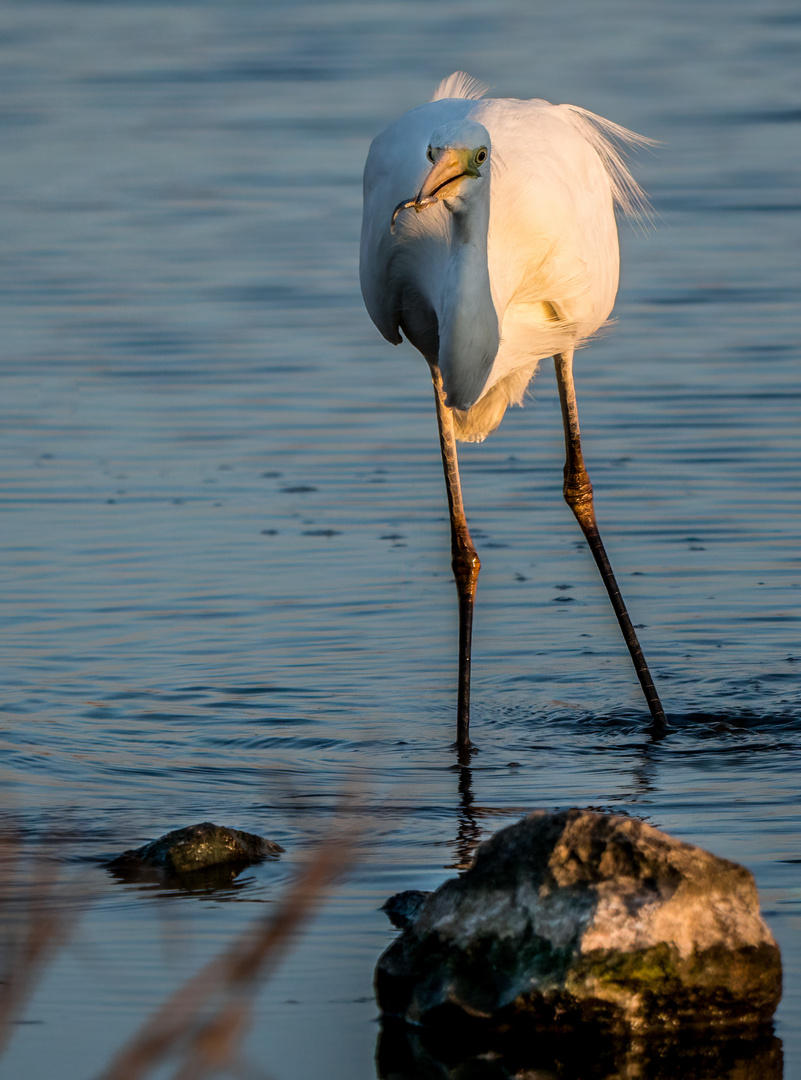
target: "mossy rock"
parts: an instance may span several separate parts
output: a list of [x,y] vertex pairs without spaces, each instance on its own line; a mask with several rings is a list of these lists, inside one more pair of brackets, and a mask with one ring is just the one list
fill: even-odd
[[135,872],[137,868],[151,868],[172,876],[181,876],[225,865],[235,865],[241,867],[278,856],[284,850],[279,844],[250,833],[205,822],[170,832],[138,848],[127,851],[108,864],[111,870]]
[[472,868],[421,900],[402,933],[379,959],[374,982],[382,1012],[424,1025],[457,1024],[459,1015],[490,1027],[564,1031],[595,1024],[622,1032],[673,1031],[686,1026],[735,1029],[768,1023],[781,997],[781,963],[778,947],[760,915],[755,880],[745,868],[673,838],[635,818],[572,809],[555,815],[539,811],[497,834],[479,848]]

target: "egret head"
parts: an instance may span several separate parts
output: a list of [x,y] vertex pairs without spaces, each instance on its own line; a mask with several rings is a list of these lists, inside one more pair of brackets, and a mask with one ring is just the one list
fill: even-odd
[[394,210],[391,221],[391,229],[394,233],[395,220],[402,210],[410,208],[419,213],[426,207],[442,200],[449,210],[455,210],[470,190],[469,184],[482,181],[488,174],[491,147],[489,133],[483,125],[471,120],[462,120],[441,126],[433,132],[426,151],[426,157],[431,166],[416,197],[401,203]]

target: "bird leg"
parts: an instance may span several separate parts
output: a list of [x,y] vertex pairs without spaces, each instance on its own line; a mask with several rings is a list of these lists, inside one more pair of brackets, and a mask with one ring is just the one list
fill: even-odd
[[457,727],[457,746],[463,757],[469,748],[469,714],[472,626],[475,593],[481,564],[467,526],[462,497],[452,413],[445,400],[440,370],[435,365],[432,369],[440,444],[450,513],[452,552],[452,567],[457,588],[459,607],[459,653]]
[[573,355],[572,349],[569,353],[557,354],[554,358],[563,419],[566,449],[563,492],[566,501],[572,510],[584,534],[601,575],[629,651],[652,717],[652,731],[656,734],[664,733],[668,725],[662,706],[618,586],[599,533],[593,503],[592,486],[584,464],[581,447],[577,405],[572,371]]

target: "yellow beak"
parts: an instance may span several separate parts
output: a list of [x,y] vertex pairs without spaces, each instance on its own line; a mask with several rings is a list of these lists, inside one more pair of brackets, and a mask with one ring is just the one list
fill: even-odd
[[448,186],[466,176],[475,177],[481,176],[479,172],[470,162],[472,151],[468,148],[456,148],[446,147],[440,151],[431,170],[427,176],[417,197],[417,202],[426,199],[444,197],[448,194],[443,190]]
[[455,192],[455,187],[450,187],[464,177],[477,177],[481,175],[477,168],[469,162],[473,152],[468,148],[459,148],[445,147],[440,151],[420,190],[415,198],[398,204],[392,215],[390,226],[391,232],[395,232],[395,221],[401,211],[408,208],[413,209],[419,214],[425,207],[435,203]]

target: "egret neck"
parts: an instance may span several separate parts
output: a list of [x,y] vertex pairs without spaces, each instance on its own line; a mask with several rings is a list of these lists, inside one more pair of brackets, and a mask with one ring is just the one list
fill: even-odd
[[439,327],[439,363],[448,407],[466,410],[478,400],[490,373],[499,345],[499,324],[491,293],[487,254],[490,199],[489,174],[476,180],[465,176],[455,193],[445,195],[442,201],[450,212],[451,230],[449,256],[439,301],[436,305]]

